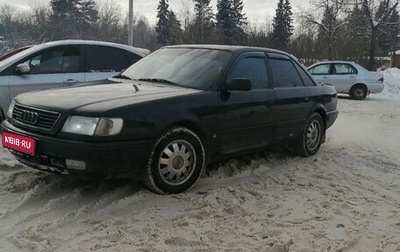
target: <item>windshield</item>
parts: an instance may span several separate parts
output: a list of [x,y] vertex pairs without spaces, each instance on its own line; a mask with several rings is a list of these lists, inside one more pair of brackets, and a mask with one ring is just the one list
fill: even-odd
[[207,89],[214,83],[229,59],[231,53],[227,51],[208,49],[178,48],[163,48],[149,55],[127,69],[122,74],[134,80],[153,81],[185,87],[200,89]]

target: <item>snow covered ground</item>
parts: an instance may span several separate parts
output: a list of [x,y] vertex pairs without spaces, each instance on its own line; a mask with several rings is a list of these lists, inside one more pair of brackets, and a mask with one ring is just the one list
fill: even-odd
[[333,127],[327,131],[327,140],[317,155],[307,158],[298,157],[282,152],[266,152],[227,161],[216,166],[189,191],[179,195],[159,196],[127,181],[85,182],[33,170],[16,162],[6,149],[0,148],[0,251],[260,251],[264,252],[297,251],[400,251],[400,70],[390,69],[385,71],[385,89],[383,93],[369,96],[365,101],[350,100],[347,96],[342,96],[338,104],[340,115]]

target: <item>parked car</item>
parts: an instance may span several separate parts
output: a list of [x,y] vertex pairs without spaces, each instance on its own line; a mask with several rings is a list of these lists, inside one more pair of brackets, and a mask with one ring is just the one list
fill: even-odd
[[93,85],[50,90],[21,94],[14,99],[2,124],[2,143],[22,163],[37,169],[81,177],[126,177],[142,181],[151,190],[161,194],[180,193],[190,188],[197,180],[207,164],[220,158],[282,142],[290,143],[296,153],[302,156],[308,156],[316,154],[325,138],[325,132],[334,122],[338,115],[336,91],[333,86],[318,84],[305,69],[290,55],[280,51],[263,48],[232,46],[202,45],[166,46],[144,58],[114,78],[109,78],[109,85]]
[[0,62],[0,121],[5,118],[5,114],[12,98],[21,93],[34,90],[52,88],[73,85],[86,81],[101,80],[115,75],[148,54],[149,50],[113,43],[96,41],[76,40],[61,40],[33,46],[9,57]]
[[13,55],[18,53],[31,47],[33,47],[29,45],[27,46],[23,46],[9,51],[5,53],[0,55],[0,61],[1,61]]
[[338,93],[342,93],[349,94],[353,99],[362,100],[371,93],[379,93],[383,91],[384,85],[383,83],[384,79],[382,73],[369,71],[358,64],[354,62],[346,61],[327,61],[316,63],[307,68],[309,71],[317,81],[327,83],[334,85]]

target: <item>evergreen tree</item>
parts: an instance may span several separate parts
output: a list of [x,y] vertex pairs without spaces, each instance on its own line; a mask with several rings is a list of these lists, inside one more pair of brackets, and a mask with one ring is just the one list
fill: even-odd
[[377,54],[381,56],[385,56],[389,54],[393,49],[393,44],[398,34],[399,16],[398,12],[395,8],[390,15],[385,15],[386,10],[389,8],[389,1],[381,1],[376,12],[375,17],[376,20],[380,20],[382,24],[380,28],[377,32]]
[[245,37],[245,33],[242,27],[247,24],[247,19],[242,12],[243,8],[243,0],[218,0],[217,5],[217,14],[216,16],[217,24],[221,38],[220,37],[220,42],[230,44],[238,44],[242,43]]
[[246,15],[242,13],[243,9],[243,1],[241,0],[233,0],[232,4],[231,13],[234,24],[234,29],[233,27],[234,35],[234,36],[238,43],[242,43],[244,39],[246,36],[246,34],[243,28],[247,24],[247,20]]
[[78,8],[80,13],[79,18],[80,19],[79,21],[83,24],[91,24],[95,23],[98,19],[98,12],[96,9],[96,4],[94,0],[79,0],[78,3]]
[[171,31],[171,45],[177,44],[181,43],[182,39],[182,31],[180,22],[173,11],[170,11],[169,16]]
[[51,0],[50,5],[52,10],[52,14],[50,16],[50,20],[54,25],[55,29],[53,30],[53,34],[52,39],[79,38],[90,38],[90,34],[88,32],[90,29],[90,25],[94,24],[98,18],[98,13],[96,9],[96,3],[92,0]]
[[398,1],[393,3],[389,0],[383,0],[384,3],[379,5],[378,9],[373,8],[373,7],[368,0],[363,0],[362,5],[363,8],[367,14],[369,27],[371,32],[370,35],[369,57],[368,64],[368,69],[373,71],[376,67],[375,62],[375,57],[377,53],[377,42],[379,34],[379,31],[385,23],[385,20],[392,15],[392,14],[396,9],[399,3]]
[[[193,42],[200,43],[204,43],[211,42],[214,35],[213,33],[214,29],[214,15],[212,9],[210,5],[211,0],[194,0],[195,4],[194,11],[195,9],[195,16],[194,27],[192,27],[196,30],[196,34],[195,41]],[[197,35],[200,30],[200,36]]]
[[343,22],[338,19],[337,11],[335,5],[326,5],[325,8],[322,20],[318,30],[317,41],[317,48],[321,53],[323,57],[331,60],[337,58],[337,48],[335,43],[337,39],[340,32],[340,28]]
[[343,39],[340,46],[338,56],[343,59],[348,59],[356,61],[363,65],[367,65],[367,59],[369,43],[368,44],[370,33],[371,33],[367,22],[367,14],[364,8],[360,8],[356,5],[346,18],[344,22],[348,24],[343,31]]
[[292,17],[291,7],[289,1],[287,0],[284,3],[283,0],[279,0],[276,11],[276,14],[273,20],[273,26],[272,37],[273,47],[279,49],[286,50],[290,41],[290,37],[293,35]]
[[160,0],[157,10],[157,16],[158,20],[156,24],[156,28],[155,28],[157,35],[157,42],[162,46],[171,44],[171,29],[170,14],[168,0]]

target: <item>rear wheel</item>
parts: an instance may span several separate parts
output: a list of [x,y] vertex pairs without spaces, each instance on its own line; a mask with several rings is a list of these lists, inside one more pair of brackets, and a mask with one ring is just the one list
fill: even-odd
[[313,155],[317,153],[324,139],[325,130],[322,117],[319,113],[314,113],[308,120],[306,125],[301,136],[296,140],[294,147],[296,154],[307,157]]
[[149,159],[144,184],[151,190],[157,193],[164,194],[175,194],[183,192],[193,186],[200,176],[205,164],[205,151],[201,140],[195,133],[186,128],[178,127],[168,131],[161,136],[156,143]]
[[359,85],[356,85],[351,88],[349,93],[352,98],[356,100],[361,100],[365,99],[368,93],[368,89],[367,88],[365,85],[357,84]]

